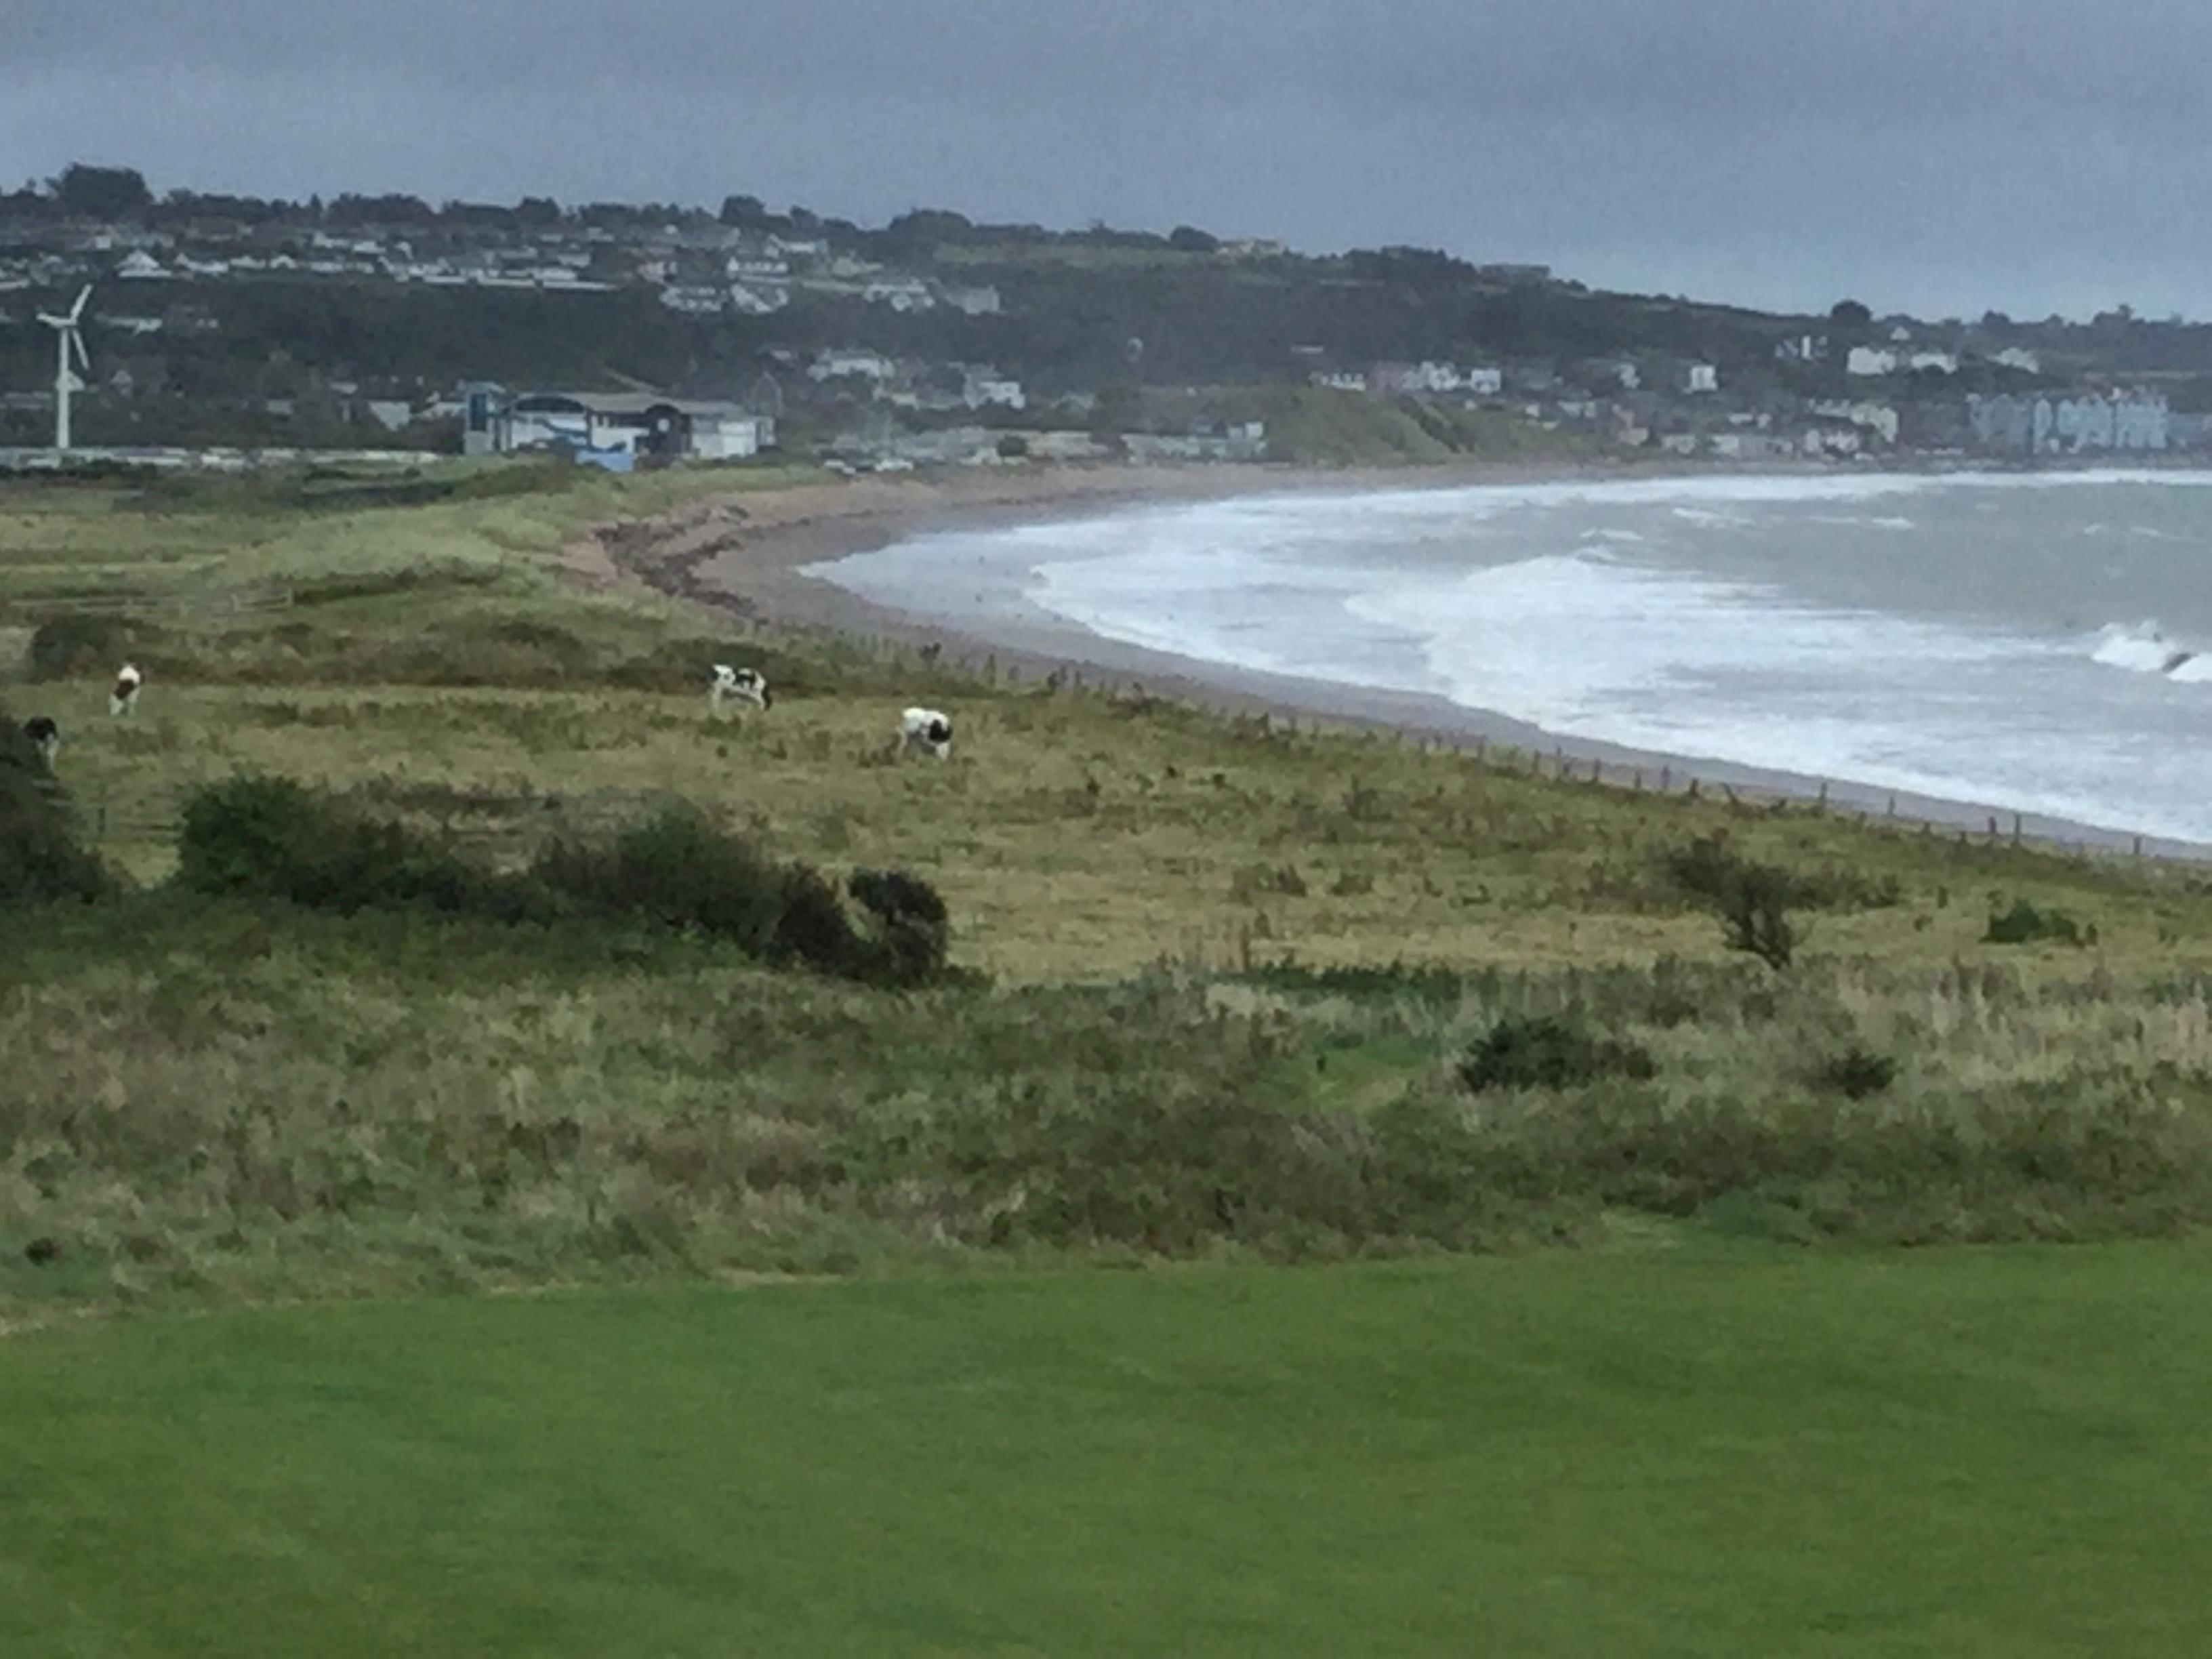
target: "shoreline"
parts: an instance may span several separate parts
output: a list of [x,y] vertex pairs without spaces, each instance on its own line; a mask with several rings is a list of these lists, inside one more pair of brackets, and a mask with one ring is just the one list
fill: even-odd
[[1299,468],[1267,463],[1177,466],[1073,465],[859,477],[715,496],[644,525],[602,526],[568,562],[573,574],[598,586],[632,579],[761,625],[943,649],[948,658],[979,667],[988,659],[1038,680],[1055,672],[1108,692],[1154,696],[1224,714],[1400,733],[1424,743],[1471,751],[1500,745],[1622,787],[1711,790],[1759,804],[1816,802],[1848,815],[2056,849],[2199,863],[2212,860],[2212,847],[1996,805],[1554,733],[1499,712],[1466,708],[1438,695],[1383,690],[1238,669],[1121,643],[1054,617],[994,621],[985,631],[875,602],[805,569],[933,533],[998,529],[1098,515],[1123,508],[1265,495],[1374,492],[1690,477],[1838,476],[1835,468],[1710,466],[1589,461],[1551,464],[1507,462],[1422,467]]

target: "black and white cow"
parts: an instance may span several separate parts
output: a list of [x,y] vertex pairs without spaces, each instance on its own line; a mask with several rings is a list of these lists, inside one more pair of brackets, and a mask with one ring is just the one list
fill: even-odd
[[939,710],[911,706],[902,712],[900,730],[900,752],[926,752],[942,761],[950,757],[953,732],[951,720]]
[[60,736],[58,724],[52,717],[37,714],[26,720],[22,727],[25,736],[39,756],[42,763],[51,770],[60,747]]
[[771,706],[773,698],[764,677],[753,668],[736,668],[724,663],[713,665],[708,690],[710,708],[719,711],[726,702],[738,702],[764,711]]
[[145,676],[136,666],[126,663],[118,672],[111,693],[111,714],[118,718],[133,714]]

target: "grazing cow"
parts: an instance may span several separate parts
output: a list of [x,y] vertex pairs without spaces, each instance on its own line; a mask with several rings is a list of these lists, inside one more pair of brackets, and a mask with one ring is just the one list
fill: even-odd
[[727,700],[744,703],[764,711],[772,705],[772,696],[763,676],[752,668],[734,668],[723,663],[713,665],[708,691],[710,708],[718,711]]
[[949,758],[953,734],[951,722],[941,711],[912,706],[902,712],[900,731],[900,752],[921,751],[930,753],[941,761]]
[[49,716],[37,715],[25,720],[22,730],[46,769],[51,769],[60,746],[60,736],[57,722]]
[[118,717],[126,716],[133,713],[145,676],[133,665],[126,664],[119,671],[112,690],[110,704],[112,715]]

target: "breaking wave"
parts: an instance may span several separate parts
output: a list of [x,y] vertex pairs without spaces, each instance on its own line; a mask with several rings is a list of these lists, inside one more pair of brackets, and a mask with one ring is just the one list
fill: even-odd
[[2141,673],[2157,674],[2179,682],[2195,684],[2212,683],[2212,659],[2196,647],[2177,642],[2165,635],[2154,622],[2130,624],[2112,623],[2100,630],[2091,653],[2092,659],[2101,665]]

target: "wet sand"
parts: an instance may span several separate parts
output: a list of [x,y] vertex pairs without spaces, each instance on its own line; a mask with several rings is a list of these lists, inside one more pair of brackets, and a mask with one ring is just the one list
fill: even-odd
[[637,580],[764,624],[915,645],[938,644],[950,659],[995,663],[1035,679],[1055,672],[1083,684],[1296,723],[1396,730],[1426,742],[1471,750],[1507,745],[1579,775],[1631,787],[1727,791],[1749,801],[1825,799],[1836,811],[2073,848],[2191,860],[2212,860],[2212,848],[2021,812],[1996,804],[1939,799],[1853,782],[1559,736],[1498,713],[1468,708],[1443,698],[1238,670],[1124,645],[1040,613],[1032,621],[994,620],[981,632],[866,600],[802,569],[930,532],[999,527],[1107,513],[1125,507],[1269,493],[1387,490],[1747,471],[1753,469],[1594,462],[1568,465],[1496,464],[1427,468],[1301,469],[1272,465],[1036,466],[873,476],[714,497],[641,526],[606,526],[570,552],[571,571],[596,585]]

